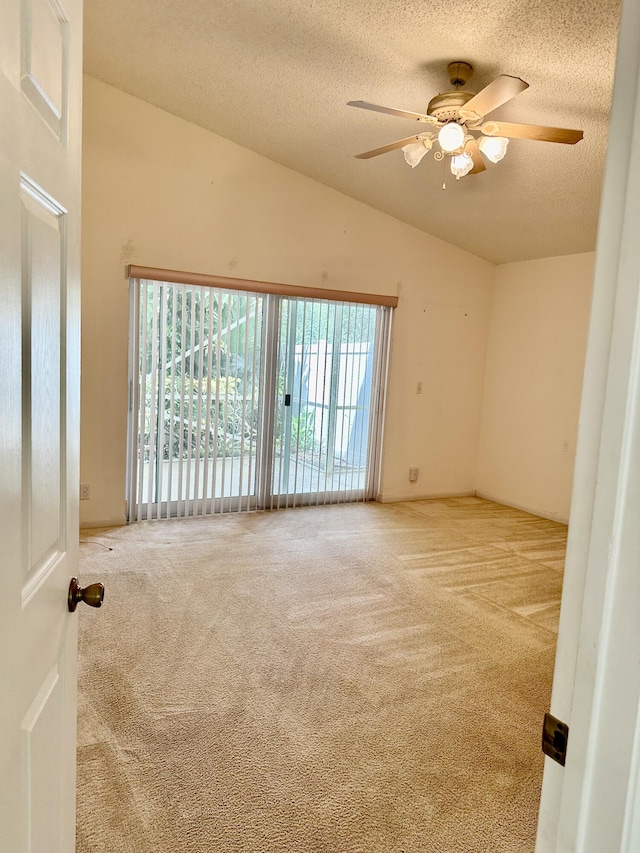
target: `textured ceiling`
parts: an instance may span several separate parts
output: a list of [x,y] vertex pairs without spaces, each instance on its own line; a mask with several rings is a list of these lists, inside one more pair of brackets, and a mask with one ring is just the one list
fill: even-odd
[[[406,0],[189,0],[85,0],[85,72],[447,241],[497,263],[594,250],[616,48],[618,0],[458,0],[454,2]],[[445,65],[456,58],[470,62],[476,69],[466,88],[476,92],[499,74],[519,76],[531,87],[491,114],[490,118],[584,129],[584,140],[574,146],[512,139],[505,160],[480,174],[449,181],[442,192],[443,165],[428,155],[413,171],[398,150],[369,160],[355,160],[353,155],[410,135],[418,126],[408,120],[345,106],[356,99],[422,112],[433,95],[450,89]]]

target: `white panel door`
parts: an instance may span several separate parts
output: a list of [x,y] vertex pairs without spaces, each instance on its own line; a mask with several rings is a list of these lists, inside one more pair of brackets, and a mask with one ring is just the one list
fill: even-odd
[[82,0],[3,0],[0,37],[0,491],[0,849],[9,853],[69,853],[75,849],[75,765],[76,619],[66,606],[69,583],[77,568],[78,515],[77,510],[79,422],[79,242]]

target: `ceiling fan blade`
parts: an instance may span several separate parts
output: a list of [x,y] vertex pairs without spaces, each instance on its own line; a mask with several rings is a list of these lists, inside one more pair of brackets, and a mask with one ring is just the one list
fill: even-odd
[[529,84],[519,78],[507,75],[501,75],[491,82],[464,105],[464,112],[472,112],[481,117],[486,115],[528,88]]
[[575,144],[583,138],[583,131],[545,126],[513,123],[498,121],[491,121],[484,124],[479,128],[486,136],[502,136],[508,138],[517,138],[568,144]]
[[347,105],[383,113],[400,117],[408,118],[417,121],[433,124],[437,124],[438,120],[434,117],[419,113],[400,109],[387,107],[378,105],[363,101],[349,101]]
[[362,153],[354,156],[358,159],[368,159],[403,147],[406,145],[420,141],[421,136],[417,134],[397,141],[373,150]]
[[468,140],[465,146],[465,150],[472,158],[474,165],[469,174],[476,174],[486,170],[486,166],[483,159],[475,138],[472,140]]

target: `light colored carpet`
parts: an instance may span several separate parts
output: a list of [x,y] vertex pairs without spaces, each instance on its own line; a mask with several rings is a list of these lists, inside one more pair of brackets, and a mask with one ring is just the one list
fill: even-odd
[[548,710],[566,534],[564,526],[473,497],[386,505],[372,503],[142,524],[110,530],[83,531],[81,582],[103,579],[107,590],[102,610],[80,609],[78,796],[78,853],[477,853],[533,851],[543,760],[540,744],[543,713]]

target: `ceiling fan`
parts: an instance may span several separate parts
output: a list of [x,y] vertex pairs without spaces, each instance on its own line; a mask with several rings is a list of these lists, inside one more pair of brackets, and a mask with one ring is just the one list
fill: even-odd
[[435,160],[442,160],[449,156],[451,172],[458,180],[468,174],[478,174],[486,169],[483,156],[497,164],[505,155],[509,139],[514,138],[568,144],[575,144],[583,138],[583,131],[537,125],[512,123],[501,121],[484,121],[484,117],[529,87],[521,78],[501,74],[477,94],[463,90],[474,69],[468,62],[456,61],[448,65],[449,78],[454,91],[438,94],[429,103],[425,114],[382,106],[362,101],[350,101],[347,105],[410,119],[430,126],[434,131],[427,130],[375,149],[354,156],[360,159],[368,159],[401,148],[408,164],[414,168],[437,141],[439,148],[434,151]]

